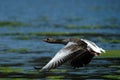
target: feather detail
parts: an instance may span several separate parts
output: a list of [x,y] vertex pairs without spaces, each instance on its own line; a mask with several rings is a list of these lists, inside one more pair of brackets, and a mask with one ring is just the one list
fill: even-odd
[[69,42],[66,46],[59,51],[51,60],[48,64],[43,67],[42,70],[49,70],[57,67],[68,61],[74,57],[74,56],[78,55],[78,52],[76,52],[81,50],[81,52],[84,51],[80,49],[84,49],[78,45],[77,44],[73,42]]

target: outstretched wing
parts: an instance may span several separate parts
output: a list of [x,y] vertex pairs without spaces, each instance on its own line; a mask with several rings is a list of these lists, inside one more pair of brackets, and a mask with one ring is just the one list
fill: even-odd
[[84,46],[83,43],[81,46],[80,44],[78,45],[79,44],[72,42],[70,42],[56,54],[49,63],[44,66],[41,70],[46,70],[44,71],[49,70],[55,68],[70,60],[72,58],[78,54],[85,52],[85,50],[83,46],[87,47],[86,46],[88,45],[85,43],[84,42]]
[[75,68],[83,67],[84,66],[88,64],[89,64],[89,63],[92,59],[92,58],[95,56],[88,51],[86,51],[82,54],[79,54],[74,57],[70,62],[71,66]]

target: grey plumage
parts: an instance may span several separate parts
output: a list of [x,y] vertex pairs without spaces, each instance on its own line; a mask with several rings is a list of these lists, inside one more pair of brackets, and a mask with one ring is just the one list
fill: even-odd
[[58,39],[60,40],[50,38],[50,39],[43,40],[46,42],[50,43],[54,43],[65,44],[67,45],[64,47],[59,51],[57,53],[50,61],[50,62],[47,63],[41,70],[43,71],[47,71],[51,69],[53,69],[63,64],[64,63],[69,61],[72,67],[76,68],[85,66],[86,65],[90,62],[93,57],[97,55],[102,53],[103,51],[104,53],[104,50],[96,45],[96,44],[88,40],[75,38],[65,39],[60,39],[62,40]]

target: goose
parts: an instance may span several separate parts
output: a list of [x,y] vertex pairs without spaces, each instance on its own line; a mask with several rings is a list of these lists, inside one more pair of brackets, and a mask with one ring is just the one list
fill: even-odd
[[[83,67],[90,63],[90,62],[94,56],[97,56],[101,54],[101,53],[105,53],[105,50],[99,47],[93,42],[89,40],[76,38],[59,39],[50,38],[49,38],[42,40],[48,43],[61,44],[66,45],[61,49],[60,49],[52,59],[40,70],[43,71],[48,71],[55,68],[59,67],[61,65],[66,62],[69,62],[73,68],[76,68]],[[35,69],[39,69],[38,67],[34,67]]]

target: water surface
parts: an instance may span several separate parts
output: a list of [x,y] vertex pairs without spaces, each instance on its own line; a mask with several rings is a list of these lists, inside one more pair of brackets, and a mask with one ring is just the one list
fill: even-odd
[[[119,32],[120,26],[120,15],[119,17],[120,11],[120,1],[118,0],[82,0],[50,0],[52,1],[46,0],[23,0],[25,1],[19,0],[11,0],[7,1],[5,0],[1,0],[0,5],[0,79],[7,80],[5,79],[12,80],[16,79],[29,80],[33,80],[49,79],[47,80],[65,79],[72,80],[77,79],[94,80],[92,79],[98,80],[102,80],[119,79],[120,71],[120,58],[94,58],[92,62],[88,65],[85,67],[77,69],[72,69],[68,63],[65,64],[61,66],[56,69],[49,71],[51,72],[39,73],[32,67],[37,66],[43,67],[53,56],[54,56],[57,51],[63,47],[63,45],[55,44],[49,44],[42,41],[43,39],[48,37],[59,38],[65,38],[74,37],[85,38],[93,41],[97,44],[103,48],[107,50],[120,50],[120,30]],[[48,33],[52,33],[51,32],[53,33],[49,36]],[[63,35],[55,35],[59,33]],[[71,35],[71,33],[75,33],[75,35]],[[64,35],[65,34],[69,34],[68,35]]]

